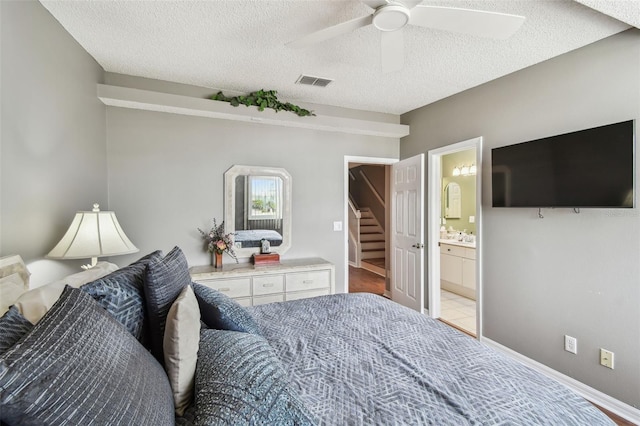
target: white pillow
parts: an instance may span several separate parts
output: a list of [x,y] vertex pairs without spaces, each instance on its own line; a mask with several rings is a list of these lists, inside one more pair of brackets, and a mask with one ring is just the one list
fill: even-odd
[[23,316],[34,325],[42,318],[59,298],[65,286],[69,285],[76,288],[102,277],[118,269],[117,265],[107,262],[98,262],[93,268],[74,274],[68,276],[62,279],[31,290],[23,294],[16,300],[14,304]]
[[27,291],[22,277],[20,273],[17,272],[0,279],[0,316],[2,316],[15,302],[21,295]]
[[200,313],[198,303],[192,288],[189,284],[182,291],[169,310],[166,322],[163,344],[165,367],[173,393],[176,414],[182,416],[192,399],[200,333]]

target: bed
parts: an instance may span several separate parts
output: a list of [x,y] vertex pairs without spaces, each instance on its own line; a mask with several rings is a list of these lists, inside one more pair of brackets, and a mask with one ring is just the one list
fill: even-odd
[[267,239],[271,246],[278,246],[282,244],[282,235],[274,230],[267,230],[257,229],[255,230],[239,230],[235,231],[234,241],[236,244],[240,243],[242,248],[253,247],[261,247],[261,239]]
[[441,323],[379,296],[361,293],[333,295],[265,305],[249,308],[264,335],[282,362],[295,390],[320,425],[392,425],[396,424],[471,425],[612,425],[611,421],[590,403],[555,381],[485,346],[481,343]]

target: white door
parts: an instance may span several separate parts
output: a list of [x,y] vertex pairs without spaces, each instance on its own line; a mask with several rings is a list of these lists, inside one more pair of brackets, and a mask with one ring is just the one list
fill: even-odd
[[392,165],[392,169],[391,254],[392,273],[391,280],[391,296],[394,301],[422,313],[424,308],[424,258],[423,254],[424,242],[424,236],[423,225],[424,221],[423,206],[424,191],[423,186],[424,162],[424,154],[420,154]]

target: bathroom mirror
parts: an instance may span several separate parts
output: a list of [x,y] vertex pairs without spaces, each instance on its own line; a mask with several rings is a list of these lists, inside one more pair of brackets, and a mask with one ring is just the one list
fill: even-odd
[[282,254],[291,247],[291,177],[285,169],[268,167],[235,165],[225,172],[224,178],[225,192],[225,231],[234,233],[234,249],[238,257],[249,257],[255,253],[260,253],[261,239],[269,240],[271,252]]
[[445,218],[461,218],[461,207],[462,203],[461,196],[461,190],[460,185],[455,182],[449,182],[445,188],[444,193]]

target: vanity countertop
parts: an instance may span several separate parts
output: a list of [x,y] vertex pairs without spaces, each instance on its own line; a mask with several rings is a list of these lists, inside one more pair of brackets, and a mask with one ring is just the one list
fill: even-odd
[[476,243],[474,242],[464,242],[458,241],[454,239],[441,239],[439,240],[440,244],[446,244],[458,246],[463,247],[471,248],[475,249],[476,247]]

